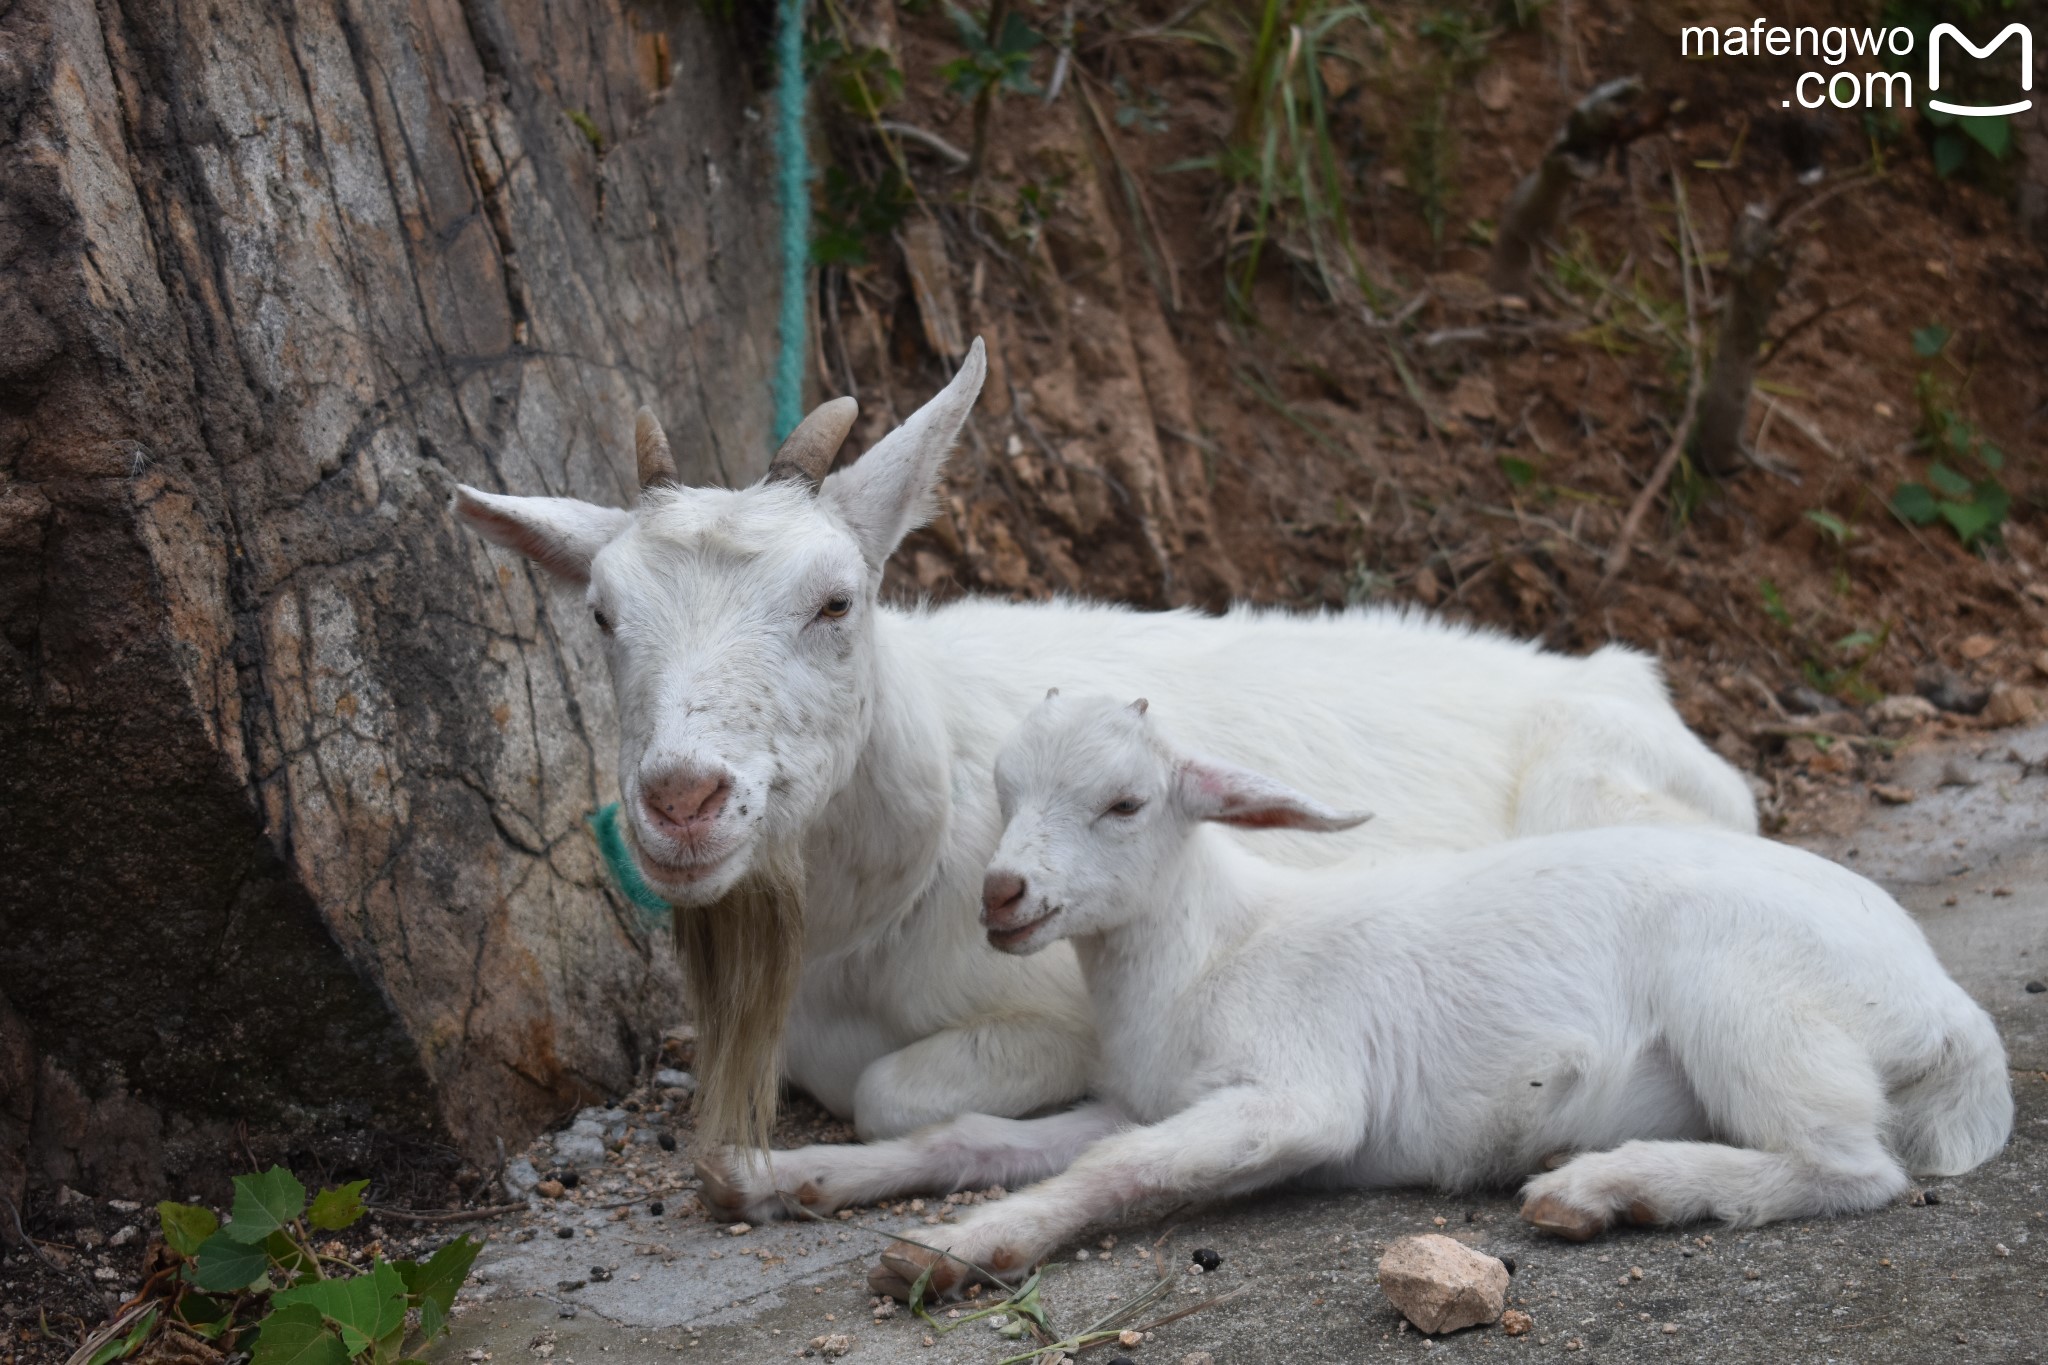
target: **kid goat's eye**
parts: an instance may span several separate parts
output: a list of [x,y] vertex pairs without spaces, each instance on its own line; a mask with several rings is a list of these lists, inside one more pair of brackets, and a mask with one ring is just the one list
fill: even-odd
[[602,609],[593,608],[593,615],[594,621],[602,633],[609,634],[613,632],[613,621]]
[[851,599],[844,595],[835,594],[827,599],[819,610],[819,616],[824,619],[835,620],[845,617],[851,609]]
[[1135,815],[1143,806],[1143,801],[1134,797],[1128,797],[1115,802],[1106,809],[1104,813],[1109,815],[1126,816]]

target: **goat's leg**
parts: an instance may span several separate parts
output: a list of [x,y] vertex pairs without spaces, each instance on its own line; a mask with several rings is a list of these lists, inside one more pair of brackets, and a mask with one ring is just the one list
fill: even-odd
[[1698,1007],[1674,1006],[1674,1047],[1712,1128],[1731,1142],[1631,1141],[1609,1151],[1586,1153],[1525,1185],[1523,1218],[1571,1240],[1586,1240],[1620,1217],[1639,1223],[1674,1224],[1710,1218],[1743,1227],[1788,1218],[1864,1211],[1882,1206],[1905,1188],[1909,1178],[1880,1138],[1886,1100],[1882,1081],[1865,1048],[1832,1023],[1793,1017],[1780,1002],[1747,999],[1740,981],[1701,980]]
[[1015,1117],[1073,1103],[1085,1094],[1096,1051],[1092,1023],[1086,1014],[1061,1012],[1025,1013],[1020,1011],[943,1030],[877,1059],[863,1071],[855,1089],[853,1118],[858,1134],[867,1141],[898,1136],[965,1113]]
[[909,1193],[941,1193],[997,1185],[1019,1185],[1043,1179],[1065,1168],[1083,1148],[1115,1130],[1122,1120],[1107,1105],[1088,1104],[1060,1114],[1022,1121],[972,1113],[906,1137],[868,1144],[818,1144],[795,1150],[756,1154],[751,1166],[731,1151],[707,1156],[696,1165],[705,1204],[721,1218],[759,1222],[791,1215],[796,1208],[820,1215]]
[[1123,1130],[1086,1148],[1063,1173],[1005,1199],[978,1206],[955,1225],[916,1229],[917,1244],[903,1240],[886,1249],[868,1278],[872,1291],[904,1299],[928,1266],[932,1271],[927,1290],[937,1297],[957,1293],[982,1270],[1007,1277],[1042,1259],[1083,1228],[1135,1205],[1227,1195],[1272,1185],[1351,1152],[1359,1140],[1359,1123],[1306,1094],[1236,1086],[1207,1097],[1158,1125]]

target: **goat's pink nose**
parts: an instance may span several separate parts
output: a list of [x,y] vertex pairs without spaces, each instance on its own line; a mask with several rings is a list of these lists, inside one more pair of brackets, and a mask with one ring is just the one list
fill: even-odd
[[1026,892],[1027,884],[1023,876],[1007,871],[992,870],[985,875],[982,900],[983,906],[982,920],[985,926],[1000,927],[999,923],[1018,907]]
[[721,773],[702,773],[687,770],[659,778],[645,789],[644,804],[652,823],[662,832],[683,837],[699,834],[722,809],[731,790],[730,778]]

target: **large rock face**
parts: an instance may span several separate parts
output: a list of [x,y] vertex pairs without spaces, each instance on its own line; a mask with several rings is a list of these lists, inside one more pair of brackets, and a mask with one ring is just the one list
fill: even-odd
[[769,149],[732,35],[692,5],[632,6],[621,0],[310,0],[171,6],[140,0],[26,0],[0,8],[0,1019],[16,1073],[34,1048],[35,1096],[8,1095],[0,1176],[18,1180],[24,1126],[32,1174],[136,1194],[193,1165],[186,1149],[234,1119],[260,1135],[349,1125],[443,1136],[476,1155],[629,1078],[680,1003],[667,945],[606,892],[582,818],[610,797],[610,686],[580,603],[453,526],[445,507],[453,482],[622,503],[633,486],[632,412],[647,401],[667,420],[686,478],[745,479],[765,460],[775,295]]

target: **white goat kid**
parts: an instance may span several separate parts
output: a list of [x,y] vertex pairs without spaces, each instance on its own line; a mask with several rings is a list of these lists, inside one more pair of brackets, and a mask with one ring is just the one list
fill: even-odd
[[866,1150],[869,1182],[857,1196],[1053,1177],[918,1236],[953,1259],[898,1242],[870,1278],[877,1291],[904,1296],[928,1265],[938,1292],[957,1290],[978,1266],[999,1274],[1032,1264],[1089,1224],[1136,1206],[1235,1195],[1297,1177],[1344,1186],[1428,1185],[1454,1189],[1518,1180],[1556,1153],[1583,1152],[1526,1184],[1523,1217],[1566,1238],[1588,1239],[1617,1219],[1668,1224],[1712,1217],[1736,1225],[1877,1208],[1905,1188],[1908,1170],[1956,1175],[1992,1157],[2010,1134],[2012,1102],[2001,1043],[1988,1016],[1948,977],[1909,916],[1878,887],[1816,855],[1717,831],[1638,828],[1559,834],[1367,867],[1294,870],[1259,858],[1215,827],[1338,831],[1362,822],[1252,772],[1177,751],[1135,704],[1049,696],[996,760],[996,783],[1008,824],[986,880],[983,922],[992,945],[1019,956],[1071,939],[1094,1005],[1102,1052],[1090,1106],[1027,1123],[973,1117]]
[[[1090,1017],[1073,954],[1064,948],[1025,961],[988,952],[972,921],[983,873],[1001,830],[989,776],[996,746],[1050,684],[1077,676],[1157,698],[1206,749],[1387,815],[1343,839],[1276,838],[1268,855],[1295,864],[1490,844],[1514,835],[1627,821],[1702,822],[1753,832],[1756,818],[1746,782],[1689,733],[1671,706],[1653,660],[1621,648],[1568,659],[1504,637],[1398,612],[1154,614],[1068,601],[1029,605],[975,599],[936,610],[896,610],[877,598],[884,564],[902,537],[926,517],[941,468],[983,381],[979,341],[951,385],[852,465],[820,480],[852,407],[842,398],[807,419],[814,449],[751,489],[675,488],[660,429],[643,417],[642,498],[633,510],[461,489],[456,510],[481,532],[582,589],[615,682],[620,733],[618,779],[629,841],[649,882],[675,903],[701,906],[728,892],[763,858],[793,849],[806,868],[803,963],[783,1052],[784,1075],[872,1139],[963,1113],[1024,1115],[1081,1097],[1094,1053]],[[737,1216],[771,1217],[783,1207],[772,1182],[750,1177],[726,1207]]]

